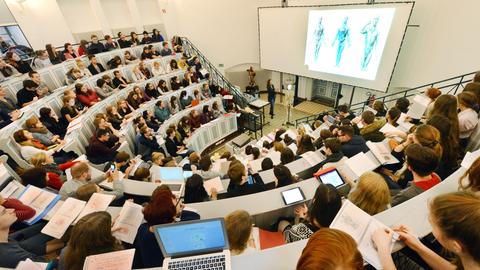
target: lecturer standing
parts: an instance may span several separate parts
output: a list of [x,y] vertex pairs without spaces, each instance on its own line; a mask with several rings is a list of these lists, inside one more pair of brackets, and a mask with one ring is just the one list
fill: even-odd
[[274,113],[274,108],[276,95],[274,86],[271,82],[271,79],[268,79],[267,81],[267,85],[268,101],[270,104],[270,114],[272,119],[273,119]]

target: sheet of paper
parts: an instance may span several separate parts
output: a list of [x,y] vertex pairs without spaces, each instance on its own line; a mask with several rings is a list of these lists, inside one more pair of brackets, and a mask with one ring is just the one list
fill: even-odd
[[325,159],[316,153],[317,152],[310,151],[300,155],[312,166],[314,166],[318,164],[324,160]]
[[292,144],[288,145],[288,149],[289,147],[293,152],[295,155],[298,149],[297,145],[294,143],[290,143]]
[[369,106],[365,106],[364,111],[370,111],[374,113],[376,116],[377,112],[377,111]]
[[367,141],[366,145],[368,146],[371,151],[381,164],[394,164],[399,163],[399,160],[394,157],[391,153],[391,149],[388,149],[386,145],[382,142],[374,143],[370,141]]
[[361,152],[345,161],[347,162],[344,163],[349,166],[349,167],[357,177],[359,177],[364,173],[370,171],[372,171],[377,168],[376,164],[371,160],[367,157],[365,153]]
[[400,130],[392,125],[388,123],[386,123],[379,131],[383,133],[392,132],[399,132]]
[[101,211],[105,211],[108,207],[108,205],[112,202],[115,197],[114,195],[105,194],[99,193],[94,193],[89,200],[82,211],[78,216],[76,220],[75,219],[75,223],[83,217],[91,213]]
[[135,251],[135,249],[129,249],[125,250],[95,255],[93,255],[86,257],[84,265],[83,270],[128,270],[132,269],[132,265]]
[[210,197],[211,193],[211,189],[214,188],[216,189],[218,193],[222,192],[224,189],[222,182],[222,181],[219,176],[214,178],[206,181],[204,181],[204,187]]
[[0,196],[4,198],[9,198],[15,191],[19,189],[18,184],[17,186],[16,181],[12,181],[0,192]]
[[223,99],[228,100],[232,100],[233,99],[233,95],[225,95],[224,94]]
[[252,230],[248,245],[248,246],[253,248],[258,251],[262,250],[261,249],[260,241],[259,228],[257,227],[253,227]]
[[480,150],[476,150],[478,151],[471,152],[467,152],[465,155],[463,160],[462,161],[461,166],[467,169],[469,169],[474,162],[479,158],[480,158]]
[[30,219],[25,221],[26,223],[30,225],[34,223],[40,219],[47,214],[47,213],[61,197],[60,195],[44,190],[34,186],[28,185],[18,199],[23,203],[33,208],[36,212],[34,216]]
[[346,200],[332,222],[330,228],[338,229],[347,233],[357,242],[359,251],[360,251],[365,261],[366,261],[377,269],[381,269],[381,263],[377,252],[371,239],[374,231],[379,228],[388,228],[376,220],[368,214],[348,200]]
[[143,207],[130,201],[126,201],[121,210],[118,217],[115,222],[113,228],[112,226],[113,235],[117,238],[127,243],[133,244],[137,233],[138,229],[142,222],[144,217],[143,214]]
[[86,202],[76,199],[72,198],[68,198],[53,216],[51,219],[42,230],[41,232],[47,235],[49,235],[59,240],[64,234],[68,228],[73,222],[83,209],[86,203]]
[[423,95],[416,95],[413,100],[412,104],[411,104],[407,113],[407,115],[414,119],[421,119],[425,112],[428,106],[431,101],[429,98]]
[[313,131],[312,127],[308,124],[307,123],[303,123],[302,125],[307,133],[309,133],[313,132]]
[[252,168],[253,173],[255,173],[261,171],[262,169],[261,165],[264,159],[265,158],[258,158],[260,159],[250,161],[249,163],[251,170]]
[[222,163],[228,161],[225,159],[219,159],[213,163],[212,166],[211,170],[215,172],[220,172],[221,170],[221,165]]
[[24,261],[19,262],[19,263],[15,269],[16,270],[42,270],[46,269],[47,264],[43,263],[41,264],[34,262],[30,259],[29,260],[28,258]]
[[280,158],[281,155],[280,152],[276,151],[273,151],[269,153],[266,157],[270,158],[275,166],[276,165],[277,165],[281,163]]
[[297,134],[296,130],[290,129],[289,128],[286,132],[281,135],[280,134],[280,138],[284,139],[287,134],[291,139],[295,140],[297,136]]

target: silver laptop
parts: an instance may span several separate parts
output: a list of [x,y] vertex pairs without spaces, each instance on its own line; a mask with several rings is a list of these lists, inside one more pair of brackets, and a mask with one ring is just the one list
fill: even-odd
[[215,270],[231,270],[231,264],[228,240],[223,217],[214,219],[199,220],[170,224],[154,226],[154,233],[165,258],[163,262],[163,269],[174,270],[204,269]]
[[171,191],[179,197],[183,195],[183,191],[184,191],[186,175],[182,168],[178,167],[160,167],[158,170],[159,176],[160,181],[161,179],[161,183],[166,185],[170,187]]

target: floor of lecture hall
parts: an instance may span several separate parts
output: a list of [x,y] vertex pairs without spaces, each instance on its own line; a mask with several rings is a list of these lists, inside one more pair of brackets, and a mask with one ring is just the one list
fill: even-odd
[[[274,111],[274,115],[273,119],[270,118],[269,111],[269,106],[265,107],[265,120],[270,123],[264,126],[263,133],[265,135],[281,127],[287,128],[286,126],[282,126],[285,121],[287,117],[285,106],[282,104],[283,100],[281,96],[277,95],[276,100]],[[294,124],[296,119],[312,115],[317,114],[325,110],[332,109],[324,105],[309,101],[306,101],[306,103],[300,103],[297,107],[299,106],[303,109],[301,110],[293,108],[291,112],[290,122]],[[218,153],[219,155],[223,154],[226,150],[223,143],[210,153]],[[263,100],[267,101],[267,94],[261,94],[260,97]],[[250,137],[254,138],[254,133],[252,133]],[[308,114],[306,111],[313,112]],[[260,131],[257,135],[260,136]]]

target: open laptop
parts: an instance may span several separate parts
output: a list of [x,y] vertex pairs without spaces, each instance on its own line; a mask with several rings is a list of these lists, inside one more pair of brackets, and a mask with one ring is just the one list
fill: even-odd
[[158,176],[161,181],[161,183],[166,185],[169,186],[172,191],[173,192],[177,194],[181,194],[184,189],[186,176],[188,176],[189,175],[185,175],[183,169],[179,167],[160,167],[158,172],[159,174]]
[[231,264],[228,240],[223,217],[214,219],[199,220],[154,226],[154,233],[164,256],[163,266],[163,270],[201,269],[220,270],[231,270]]

